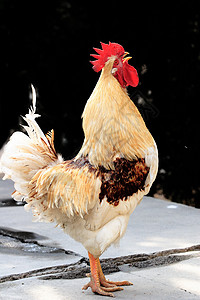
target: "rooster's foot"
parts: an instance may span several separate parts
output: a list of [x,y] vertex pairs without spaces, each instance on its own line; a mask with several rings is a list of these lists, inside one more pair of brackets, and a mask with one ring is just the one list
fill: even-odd
[[106,296],[114,297],[114,296],[111,292],[123,290],[123,288],[119,286],[118,286],[112,282],[106,280],[101,268],[99,260],[99,258],[95,258],[92,254],[88,252],[90,263],[91,273],[87,274],[88,277],[90,277],[90,281],[88,284],[84,285],[82,289],[85,290],[89,288],[87,287],[90,287],[94,293],[95,293]]
[[[116,285],[115,282],[110,281],[105,279],[105,276],[103,279],[102,276],[99,276],[99,280],[101,289],[105,290],[106,291],[118,291],[123,290],[123,288]],[[86,275],[86,276],[91,278],[92,281],[93,279],[92,280],[92,275],[93,274],[89,273],[87,274]]]
[[100,295],[113,297],[115,296],[111,293],[110,292],[112,288],[109,288],[101,287],[100,284],[93,279],[91,275],[91,281],[87,284],[82,287],[82,290],[87,290],[89,287],[93,290],[91,291]]

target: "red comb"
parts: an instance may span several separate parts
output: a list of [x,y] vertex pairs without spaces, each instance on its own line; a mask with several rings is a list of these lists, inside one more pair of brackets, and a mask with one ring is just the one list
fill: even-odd
[[96,59],[95,61],[90,61],[93,65],[93,67],[94,71],[99,72],[104,66],[108,58],[112,56],[121,56],[123,55],[125,51],[123,47],[120,44],[114,43],[109,42],[109,44],[106,44],[101,42],[102,49],[94,48],[93,49],[99,54],[92,54],[90,55]]

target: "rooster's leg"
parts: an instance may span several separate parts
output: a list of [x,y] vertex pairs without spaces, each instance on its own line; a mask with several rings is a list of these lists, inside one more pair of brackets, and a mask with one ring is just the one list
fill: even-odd
[[[109,287],[124,286],[132,285],[134,284],[128,281],[115,281],[117,282],[107,280],[104,275],[101,267],[99,259],[98,260],[98,266],[99,280],[101,285],[105,287]],[[119,289],[124,289],[122,288],[121,288]]]
[[119,290],[123,289],[114,285],[101,286],[100,282],[99,269],[98,264],[99,266],[99,259],[94,257],[91,253],[88,252],[90,263],[91,272],[89,276],[90,276],[91,279],[89,283],[85,285],[84,285],[82,289],[86,290],[90,286],[93,292],[101,295],[114,297],[115,296],[111,293],[109,292]]

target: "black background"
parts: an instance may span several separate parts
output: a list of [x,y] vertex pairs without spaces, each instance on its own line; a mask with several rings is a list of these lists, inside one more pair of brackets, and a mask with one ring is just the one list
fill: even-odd
[[89,53],[94,53],[92,47],[100,47],[100,41],[107,43],[111,41],[120,43],[133,57],[130,62],[138,71],[140,79],[140,85],[136,88],[129,87],[128,91],[132,99],[137,105],[158,145],[160,161],[158,177],[151,190],[151,196],[155,193],[163,194],[172,200],[200,207],[200,178],[199,174],[200,162],[199,147],[200,143],[199,124],[200,70],[200,50],[199,46],[200,36],[199,18],[200,14],[198,1],[147,1],[101,2],[52,1],[40,1],[0,0],[0,70],[1,74],[0,85],[0,142],[2,146],[13,130],[20,129],[19,123],[23,121],[19,117],[27,112],[29,106],[30,82],[37,88],[38,100],[38,113],[43,115],[38,121],[44,131],[55,128],[55,137],[56,149],[63,154],[66,159],[74,156],[79,150],[84,138],[81,125],[81,113],[98,79],[99,75],[92,70]]

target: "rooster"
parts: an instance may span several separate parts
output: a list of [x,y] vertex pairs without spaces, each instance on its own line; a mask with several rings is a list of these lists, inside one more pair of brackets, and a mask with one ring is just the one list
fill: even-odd
[[36,113],[36,93],[32,85],[32,105],[24,118],[27,124],[24,128],[28,134],[18,131],[13,134],[5,147],[1,160],[1,169],[5,174],[4,179],[9,178],[15,182],[15,190],[12,195],[15,200],[26,201],[25,210],[32,210],[34,217],[37,221],[54,222],[74,239],[82,244],[88,252],[91,272],[88,276],[90,280],[83,288],[84,290],[90,287],[94,293],[107,296],[113,296],[113,291],[123,290],[122,285],[132,285],[127,281],[115,282],[107,280],[102,271],[99,258],[104,251],[112,244],[118,242],[125,232],[131,214],[142,199],[149,191],[157,173],[158,165],[158,155],[156,143],[147,128],[138,110],[128,95],[127,86],[137,87],[139,81],[136,69],[127,62],[131,58],[121,45],[109,42],[108,44],[101,43],[102,49],[94,48],[97,54],[91,54],[97,60],[91,61],[94,71],[102,73],[92,93],[85,106],[83,113],[83,129],[85,136],[83,144],[75,159],[64,161],[61,155],[56,153],[54,146],[54,130],[50,131],[45,135],[40,128],[35,119],[40,116]]

